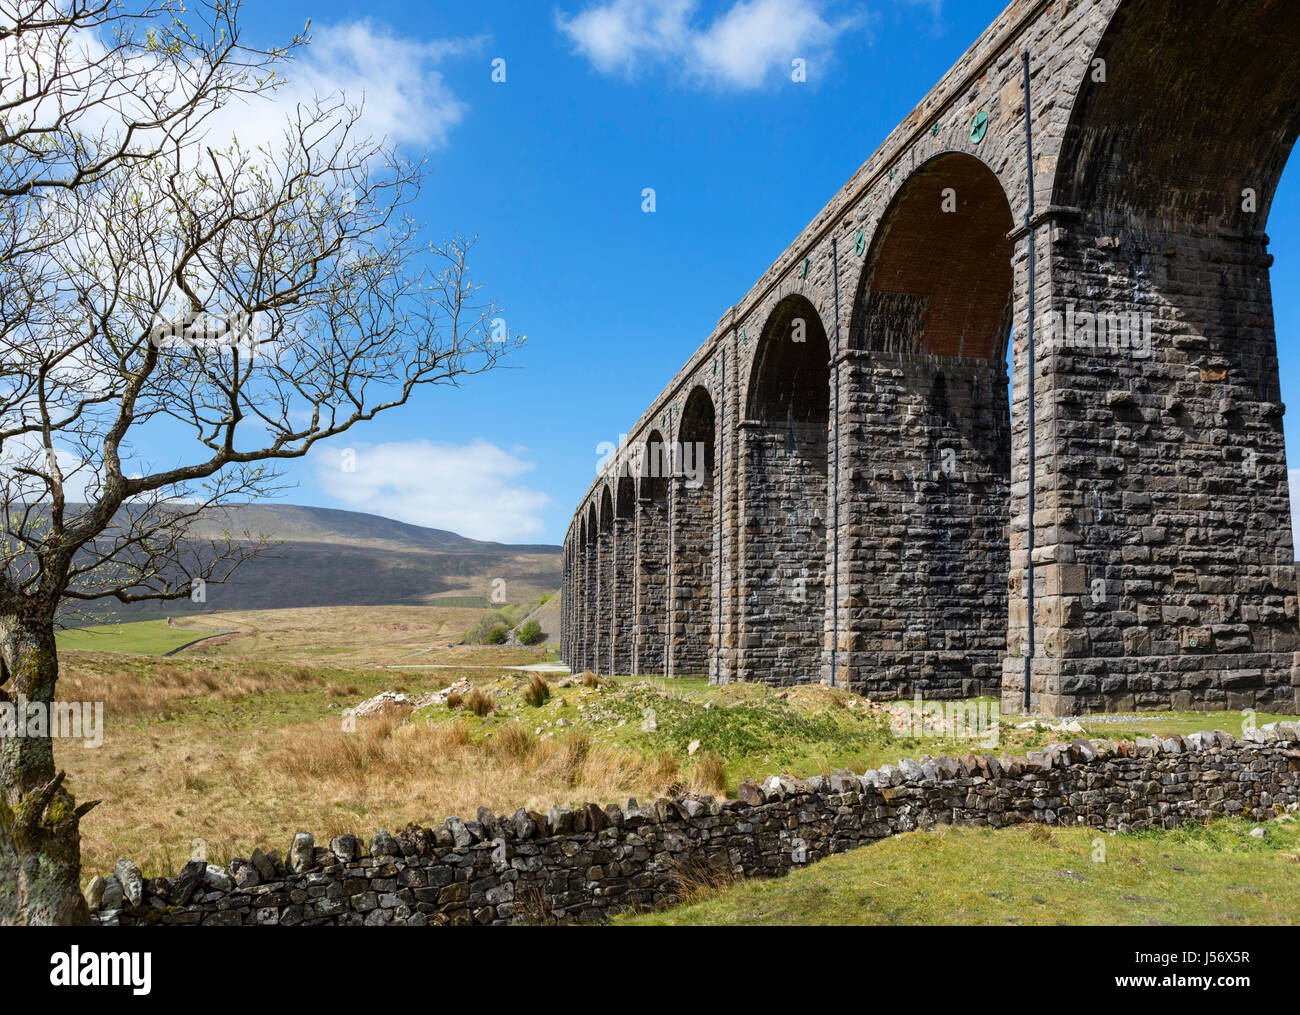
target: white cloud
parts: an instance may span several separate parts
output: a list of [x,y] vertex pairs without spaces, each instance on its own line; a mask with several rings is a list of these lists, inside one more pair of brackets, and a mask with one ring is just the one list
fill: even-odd
[[424,40],[398,35],[392,29],[365,20],[313,28],[311,43],[279,71],[288,81],[273,92],[237,100],[213,119],[209,137],[216,140],[235,134],[246,147],[276,141],[282,134],[286,116],[296,105],[341,92],[351,105],[364,105],[362,129],[369,138],[386,138],[390,144],[438,148],[445,145],[450,131],[463,120],[467,106],[453,94],[437,66],[447,58],[480,49],[483,39]]
[[[40,474],[50,474],[49,462],[40,435],[27,433],[8,439],[0,453],[0,487],[5,501],[12,505],[49,500],[48,488],[37,476],[24,473],[18,469],[28,469]],[[88,499],[88,492],[98,493],[99,477],[94,465],[65,448],[54,444],[54,459],[62,478],[64,499],[67,504],[83,503]]]
[[865,17],[855,15],[832,21],[826,19],[823,0],[739,0],[707,23],[697,17],[698,0],[604,0],[571,17],[557,12],[557,27],[592,64],[603,73],[634,74],[646,65],[675,66],[687,81],[728,90],[756,89],[782,76],[788,81],[794,58],[806,60],[812,75],[818,62],[828,59],[837,37],[852,27],[865,23]]
[[355,471],[346,471],[342,464],[344,449],[337,445],[311,455],[316,483],[322,492],[351,509],[382,515],[404,522],[453,531],[472,538],[512,543],[536,541],[544,529],[540,512],[551,502],[546,494],[519,484],[520,478],[535,468],[533,464],[482,439],[462,447],[417,440],[370,445],[354,444]]
[[[297,105],[341,95],[350,106],[364,107],[359,137],[436,149],[445,145],[450,131],[463,120],[468,107],[453,94],[438,66],[448,58],[481,50],[484,38],[426,40],[400,34],[368,19],[313,27],[310,44],[274,67],[283,84],[257,94],[237,95],[206,120],[206,140],[220,147],[235,135],[247,149],[281,140],[288,117]],[[0,40],[0,63],[8,75],[0,84],[0,95],[12,103],[25,85],[40,94],[32,82],[51,64],[49,37],[41,35],[22,48],[11,39]],[[77,128],[86,129],[111,128],[121,116],[147,116],[151,107],[140,105],[86,69],[76,79],[83,91],[103,96],[102,104],[90,103]],[[88,31],[75,36],[76,65],[93,67],[106,56],[104,41]],[[173,89],[178,103],[186,96],[177,77],[161,66],[152,82],[159,90]],[[19,106],[24,116],[48,120],[57,96]],[[132,71],[141,73],[156,64],[150,57],[133,57]]]

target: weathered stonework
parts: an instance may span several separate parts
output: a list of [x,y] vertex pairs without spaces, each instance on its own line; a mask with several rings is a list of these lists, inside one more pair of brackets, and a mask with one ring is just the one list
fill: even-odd
[[[875,697],[956,697],[1001,689],[1007,709],[1022,709],[1027,656],[1032,710],[1050,714],[1141,707],[1263,708],[1294,713],[1300,705],[1300,636],[1265,223],[1278,181],[1300,129],[1300,5],[1254,0],[1015,0],[713,331],[633,428],[628,448],[684,442],[688,406],[705,394],[712,409],[716,490],[707,503],[661,490],[662,510],[637,510],[632,624],[637,673],[694,672],[706,656],[711,680],[834,681]],[[570,663],[602,669],[587,647],[616,623],[587,595],[562,650]],[[617,477],[601,476],[583,499],[565,544],[582,556],[591,516]],[[711,597],[706,608],[686,568],[707,552]],[[1033,510],[1030,518],[1030,318],[1033,313]],[[632,472],[642,506],[655,479]],[[1026,118],[1034,138],[1032,167],[1025,152]],[[1028,117],[1021,59],[1029,54]]]
[[639,502],[637,511],[636,612],[633,620],[635,635],[634,673],[666,673],[667,660],[666,651],[669,565],[668,558],[668,539],[669,495],[666,481],[661,487],[645,484],[646,496]]
[[1266,820],[1300,806],[1300,726],[1285,722],[1251,732],[1241,741],[1222,731],[1138,740],[1136,744],[1078,740],[1016,758],[986,754],[908,760],[860,775],[844,771],[806,781],[785,775],[741,784],[733,801],[692,794],[640,804],[552,808],[546,815],[521,809],[500,817],[481,807],[475,821],[451,818],[435,829],[411,827],[401,834],[376,833],[367,852],[354,836],[340,836],[324,849],[299,832],[284,863],[275,852],[232,861],[227,869],[192,862],[174,879],[144,879],[131,901],[115,876],[95,885],[94,919],[102,925],[407,925],[601,922],[624,909],[662,907],[680,894],[682,869],[707,866],[745,877],[779,876],[823,858],[905,832],[940,825],[1001,828],[1026,822],[1125,831],[1165,828],[1227,816]]

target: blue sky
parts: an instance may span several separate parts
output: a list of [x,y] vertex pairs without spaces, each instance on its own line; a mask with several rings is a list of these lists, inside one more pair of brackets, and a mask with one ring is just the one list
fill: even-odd
[[[341,441],[372,467],[347,476],[331,466],[333,451],[293,467],[285,501],[362,510],[501,541],[561,541],[573,506],[594,475],[600,442],[616,440],[739,298],[1000,11],[1004,0],[719,0],[563,0],[539,2],[335,3],[254,0],[246,10],[246,29],[257,42],[281,41],[311,17],[316,42],[289,77],[364,93],[377,130],[388,131],[409,155],[427,151],[433,172],[414,212],[434,238],[458,232],[479,234],[472,270],[528,343],[507,368],[467,382],[461,389],[427,389],[409,405]],[[1300,317],[1300,246],[1288,240],[1300,218],[1300,171],[1290,170],[1270,220],[1284,399],[1300,391],[1300,358],[1293,345]],[[789,81],[791,53],[808,60],[808,83]],[[640,211],[645,187],[657,191],[656,214]],[[506,83],[491,81],[494,59],[505,59]],[[1300,447],[1293,414],[1286,427],[1289,447]]]

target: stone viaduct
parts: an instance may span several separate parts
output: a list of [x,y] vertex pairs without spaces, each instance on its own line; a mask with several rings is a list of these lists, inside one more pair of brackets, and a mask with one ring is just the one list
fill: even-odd
[[642,417],[580,503],[564,541],[563,656],[575,669],[790,684],[827,681],[882,699],[1002,694],[1004,709],[1058,715],[1139,707],[1251,708],[1295,712],[1300,694],[1296,585],[1265,222],[1278,181],[1300,128],[1300,3],[1287,0],[1015,0],[717,326]]

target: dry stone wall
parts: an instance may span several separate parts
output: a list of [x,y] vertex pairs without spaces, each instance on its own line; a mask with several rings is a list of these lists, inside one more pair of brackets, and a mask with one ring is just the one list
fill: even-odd
[[859,775],[846,771],[804,780],[785,775],[740,784],[736,800],[690,794],[645,804],[552,808],[546,815],[522,809],[501,817],[481,807],[475,821],[452,817],[435,829],[411,826],[396,837],[382,830],[367,845],[347,834],[320,848],[306,832],[295,835],[285,859],[258,851],[223,868],[192,861],[176,878],[143,879],[135,866],[122,859],[111,877],[95,879],[88,893],[95,921],[102,925],[402,925],[602,922],[623,909],[664,906],[679,894],[685,872],[711,868],[744,877],[780,876],[825,857],[906,832],[942,824],[994,828],[1033,823],[1124,831],[1171,827],[1230,815],[1264,820],[1300,807],[1300,725],[1280,722],[1237,738],[1221,731],[1127,742],[1077,740],[1018,757],[985,754],[907,760]]

